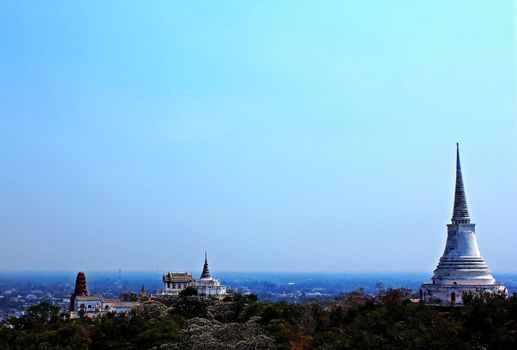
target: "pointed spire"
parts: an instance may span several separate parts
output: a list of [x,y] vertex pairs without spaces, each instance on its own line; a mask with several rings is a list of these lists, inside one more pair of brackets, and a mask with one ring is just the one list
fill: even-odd
[[74,289],[75,296],[89,296],[89,293],[87,287],[86,278],[85,273],[81,271],[81,272],[78,273],[76,277],[75,290]]
[[212,277],[210,273],[207,258],[207,253],[205,249],[205,260],[202,273],[200,278],[203,279],[211,279]]
[[87,287],[85,273],[81,271],[77,275],[76,279],[74,292],[72,294],[70,298],[70,311],[74,311],[74,307],[75,297],[80,296],[89,296],[89,293]]
[[453,215],[451,220],[453,224],[466,224],[470,223],[470,218],[469,216],[467,204],[465,192],[462,176],[459,151],[459,145],[457,142],[457,152],[456,175],[455,197],[454,202]]

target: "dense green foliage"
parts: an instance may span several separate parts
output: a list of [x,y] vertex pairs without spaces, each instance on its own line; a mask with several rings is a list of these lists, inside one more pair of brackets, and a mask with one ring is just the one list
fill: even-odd
[[84,318],[67,321],[56,307],[48,304],[42,304],[32,307],[24,317],[8,320],[0,326],[0,349],[160,349],[164,350],[187,349],[506,349],[517,348],[517,298],[490,297],[485,300],[470,300],[464,308],[439,309],[408,301],[400,290],[389,290],[374,297],[357,292],[332,300],[300,304],[262,302],[252,295],[231,294],[223,300],[205,299],[187,293],[175,299],[145,301],[128,317],[108,315],[98,318]]

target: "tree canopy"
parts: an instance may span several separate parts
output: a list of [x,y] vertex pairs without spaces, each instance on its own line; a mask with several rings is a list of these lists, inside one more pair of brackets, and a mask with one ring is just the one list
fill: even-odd
[[44,303],[31,307],[23,317],[6,319],[0,326],[0,350],[15,349],[149,349],[160,350],[199,349],[413,349],[506,349],[517,348],[517,297],[505,298],[496,296],[479,299],[467,298],[467,304],[461,308],[437,308],[409,301],[404,290],[389,289],[373,297],[360,292],[350,293],[335,299],[294,304],[279,302],[258,301],[255,295],[230,294],[223,300],[186,295],[175,298],[145,301],[128,316],[107,315],[97,318],[66,319],[55,306]]

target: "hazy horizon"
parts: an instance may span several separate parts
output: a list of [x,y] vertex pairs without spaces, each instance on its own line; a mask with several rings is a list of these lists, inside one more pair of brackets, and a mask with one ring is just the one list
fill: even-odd
[[516,271],[517,184],[517,36],[516,1],[462,1],[453,2],[357,1],[173,2],[157,1],[142,5],[119,2],[27,2],[7,1],[0,3],[0,245],[0,270],[157,270],[201,271],[205,249],[215,277],[221,271],[324,271],[328,272],[415,271],[432,274],[444,249],[453,203],[456,141],[460,146],[466,194],[481,253],[494,273]]
[[[402,274],[417,275],[428,275],[429,279],[433,276],[434,267],[431,271],[403,270],[326,270],[237,270],[214,270],[214,275],[239,274],[282,274],[325,275],[325,274],[332,275],[398,275]],[[63,273],[76,275],[80,270],[89,274],[99,273],[104,274],[112,273],[118,275],[118,268],[101,270],[95,269],[85,269],[81,270],[73,269],[63,269],[59,270],[55,269],[22,269],[0,270],[0,274],[19,274],[48,273],[56,274]],[[139,273],[152,274],[157,274],[161,275],[167,272],[185,272],[193,274],[194,277],[201,274],[202,269],[197,268],[193,269],[177,268],[170,266],[170,268],[166,267],[157,271],[155,270],[122,270],[122,274],[128,273],[129,274]],[[497,271],[491,271],[493,275],[517,275],[517,270],[499,270]]]

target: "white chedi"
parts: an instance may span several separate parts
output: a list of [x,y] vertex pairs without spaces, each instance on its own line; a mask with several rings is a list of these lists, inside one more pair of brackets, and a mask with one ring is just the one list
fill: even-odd
[[447,240],[444,252],[431,280],[423,283],[420,289],[420,299],[429,304],[459,306],[463,305],[463,298],[467,293],[477,297],[484,293],[499,294],[507,296],[508,292],[505,286],[496,282],[479,251],[475,231],[475,224],[470,222],[462,175],[458,147],[457,152],[456,181],[454,207],[451,223],[447,225]]
[[219,280],[213,278],[210,273],[207,258],[207,254],[205,251],[205,260],[202,273],[200,279],[195,281],[194,287],[198,290],[198,295],[205,296],[222,296],[226,295],[226,286],[222,285]]

